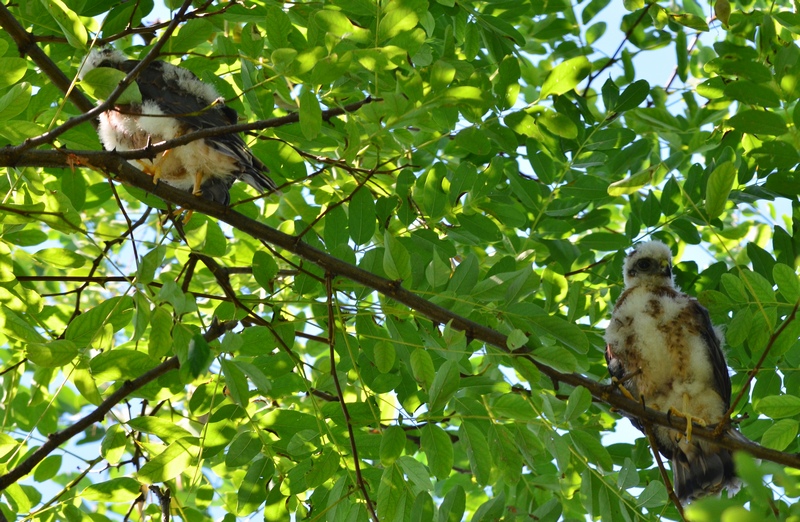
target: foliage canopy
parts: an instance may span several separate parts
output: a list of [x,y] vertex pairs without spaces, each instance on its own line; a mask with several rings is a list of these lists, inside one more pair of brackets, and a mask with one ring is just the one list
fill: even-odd
[[[800,383],[798,256],[800,252],[800,134],[800,19],[788,2],[716,0],[714,18],[693,0],[660,3],[626,0],[619,28],[601,20],[611,1],[329,0],[314,2],[167,2],[173,22],[153,22],[153,1],[51,0],[0,5],[0,162],[6,168],[0,183],[0,324],[1,360],[0,508],[7,519],[45,520],[210,519],[411,520],[679,520],[683,515],[671,501],[645,436],[606,444],[603,436],[630,425],[610,405],[631,412],[637,406],[607,392],[602,333],[609,308],[620,292],[623,251],[639,240],[658,237],[677,253],[676,283],[701,300],[725,331],[740,430],[754,442],[736,455],[744,488],[735,497],[697,501],[684,514],[690,520],[797,519]],[[231,210],[153,183],[113,153],[101,152],[91,117],[74,120],[115,89],[120,78],[101,74],[73,83],[82,59],[91,45],[112,45],[139,59],[152,52],[212,83],[248,125],[246,138],[282,191],[259,199],[241,183],[233,187]],[[664,86],[648,82],[641,72],[649,60],[676,64]],[[197,209],[185,226],[150,210]],[[606,56],[596,46],[610,39],[619,50]],[[647,412],[650,422],[665,423],[663,414]]]

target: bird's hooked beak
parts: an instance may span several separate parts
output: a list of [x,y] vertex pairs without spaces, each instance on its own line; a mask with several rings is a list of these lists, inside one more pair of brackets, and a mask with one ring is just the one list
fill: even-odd
[[664,276],[670,278],[672,277],[671,264],[669,260],[663,260],[660,262],[661,274]]

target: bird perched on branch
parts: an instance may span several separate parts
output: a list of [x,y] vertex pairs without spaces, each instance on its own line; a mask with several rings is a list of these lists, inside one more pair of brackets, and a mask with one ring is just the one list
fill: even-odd
[[[141,94],[141,103],[117,104],[99,116],[98,134],[106,150],[125,151],[144,148],[151,144],[173,139],[192,131],[236,124],[238,117],[236,111],[226,105],[213,86],[201,81],[189,70],[161,61],[153,61],[140,72],[135,81]],[[212,201],[228,206],[230,199],[229,190],[235,180],[243,180],[261,193],[277,190],[276,185],[267,175],[268,168],[255,157],[238,134],[233,133],[201,139],[170,149],[151,160],[136,160],[133,164],[154,177],[154,182],[160,180],[174,187],[188,191]],[[111,48],[91,50],[80,70],[79,77],[82,81],[89,71],[99,67],[108,67],[129,73],[141,62],[129,59],[119,51]]]
[[[625,394],[649,407],[687,420],[687,431],[683,433],[664,427],[653,427],[658,451],[671,461],[675,492],[682,503],[738,485],[731,452],[704,440],[692,439],[691,433],[692,421],[701,425],[711,425],[725,421],[731,400],[731,384],[723,352],[721,334],[712,324],[707,310],[695,299],[684,293],[674,284],[671,252],[666,245],[657,240],[638,245],[627,257],[624,266],[625,289],[616,302],[605,336],[607,344],[605,355],[609,372]],[[631,420],[638,429],[644,431],[642,422],[635,418]],[[729,433],[742,437],[735,430],[728,428]]]

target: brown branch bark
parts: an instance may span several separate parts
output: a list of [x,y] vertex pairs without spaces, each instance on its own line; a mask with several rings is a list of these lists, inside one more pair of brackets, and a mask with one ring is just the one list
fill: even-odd
[[[682,418],[670,418],[664,413],[649,409],[614,392],[612,388],[577,374],[559,372],[532,359],[529,353],[522,351],[511,352],[507,347],[505,334],[469,320],[426,300],[403,288],[401,282],[387,280],[309,246],[295,237],[283,233],[246,217],[230,208],[202,199],[164,184],[153,185],[152,178],[132,167],[116,153],[103,152],[93,155],[86,163],[101,171],[117,175],[118,179],[153,194],[174,205],[204,213],[221,220],[256,238],[291,252],[335,275],[342,276],[379,292],[405,305],[431,320],[443,324],[451,322],[453,327],[465,332],[469,338],[480,340],[494,347],[506,355],[527,358],[555,383],[562,383],[574,386],[584,386],[596,399],[656,425],[672,427],[679,431],[685,431],[686,421]],[[715,435],[713,428],[694,426],[693,431],[698,438],[705,439],[732,450],[743,450],[757,457],[800,469],[800,456],[769,449],[750,441],[744,441],[725,434]],[[55,152],[51,151],[28,151],[23,156],[38,156],[40,152]],[[65,154],[50,156],[62,158],[62,167],[68,167]],[[4,158],[0,152],[0,167]]]
[[643,7],[640,15],[628,30],[625,35],[623,40],[614,53],[604,65],[597,71],[589,76],[586,86],[583,93],[583,97],[587,97],[586,96],[593,81],[599,77],[602,73],[605,70],[617,61],[617,56],[623,49],[625,44],[630,38],[636,28],[642,21],[648,13],[649,9],[653,2],[650,2]]
[[326,273],[325,279],[327,299],[328,321],[328,334],[329,354],[331,366],[331,373],[342,410],[347,428],[350,442],[357,485],[361,491],[371,517],[374,522],[380,522],[369,494],[362,473],[352,422],[339,379],[336,368],[335,338],[336,328],[336,318],[334,313],[332,280],[334,276],[330,273]]
[[[73,437],[79,434],[97,422],[101,422],[109,411],[132,393],[170,371],[178,369],[180,365],[178,358],[175,356],[170,358],[133,380],[124,382],[122,386],[110,395],[94,410],[64,430],[49,435],[47,441],[21,463],[5,474],[0,477],[0,492],[31,472],[35,466],[61,445]],[[214,321],[203,336],[207,342],[220,337],[228,331],[235,327],[238,321],[230,321],[223,323]]]
[[[729,419],[744,395],[749,391],[750,385],[754,377],[760,370],[766,358],[780,334],[786,329],[791,322],[795,320],[798,309],[800,306],[800,299],[794,306],[791,312],[780,326],[773,333],[770,337],[767,344],[754,368],[749,371],[746,381],[733,401],[725,415],[725,419]],[[716,431],[718,432],[725,428],[721,422]]]
[[68,93],[68,99],[79,109],[83,112],[91,111],[95,105],[81,92],[71,88],[72,82],[57,66],[36,44],[35,38],[29,33],[25,29],[2,2],[0,2],[0,24],[8,33],[17,45],[20,56],[29,56],[39,67],[44,74],[63,92]]
[[[686,420],[647,408],[616,393],[614,388],[575,373],[563,373],[535,361],[526,350],[509,351],[506,335],[458,315],[403,288],[401,281],[391,281],[366,271],[301,242],[298,238],[283,233],[247,217],[231,209],[163,184],[153,185],[151,177],[139,171],[114,152],[102,152],[93,156],[87,164],[98,170],[117,176],[119,180],[148,192],[174,205],[200,212],[220,220],[255,238],[283,249],[313,263],[325,271],[345,278],[381,293],[414,310],[431,321],[442,324],[451,323],[452,327],[465,332],[467,337],[481,341],[512,357],[522,357],[529,360],[556,384],[561,383],[575,387],[584,386],[597,400],[656,425],[671,427],[678,431],[685,431]],[[727,434],[715,434],[714,428],[693,425],[693,434],[698,438],[711,441],[727,449],[745,451],[756,457],[800,469],[800,455],[776,451],[747,440],[732,437]],[[51,151],[29,151],[23,156],[35,157],[38,153]],[[61,154],[63,168],[69,168],[65,155]],[[4,166],[3,155],[0,151],[0,166]]]
[[93,411],[75,423],[61,431],[49,435],[47,441],[38,449],[27,457],[24,461],[4,475],[0,476],[0,492],[31,472],[38,463],[62,444],[85,430],[95,423],[100,422],[111,409],[132,393],[166,373],[179,367],[178,357],[173,357],[131,381],[126,381],[120,388],[110,395]]

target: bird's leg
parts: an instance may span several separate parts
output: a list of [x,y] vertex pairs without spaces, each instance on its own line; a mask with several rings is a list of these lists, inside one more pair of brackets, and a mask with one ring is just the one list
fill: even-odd
[[202,173],[203,172],[199,171],[195,173],[194,181],[193,195],[197,196],[201,196],[202,194],[201,186],[202,180]]
[[692,425],[694,421],[699,425],[705,427],[707,422],[700,418],[694,418],[689,412],[689,404],[690,400],[688,394],[684,393],[683,396],[683,411],[679,411],[672,407],[670,407],[667,413],[668,418],[673,415],[677,417],[681,417],[686,419],[687,426],[686,427],[686,441],[691,443],[692,433]]
[[641,373],[641,368],[639,368],[632,372],[626,374],[619,378],[612,376],[611,381],[612,387],[616,387],[625,397],[633,401],[637,401],[625,386],[623,385],[637,375]]
[[[194,179],[193,195],[198,197],[202,195],[202,191],[201,187],[202,181],[203,176],[201,170],[195,173]],[[193,210],[189,209],[191,210],[187,210],[186,214],[183,220],[183,224],[187,224],[191,218],[193,214]]]
[[167,156],[173,149],[168,149],[162,153],[160,157],[159,157],[153,161],[152,173],[153,179],[155,185],[162,176],[162,165],[164,160]]

